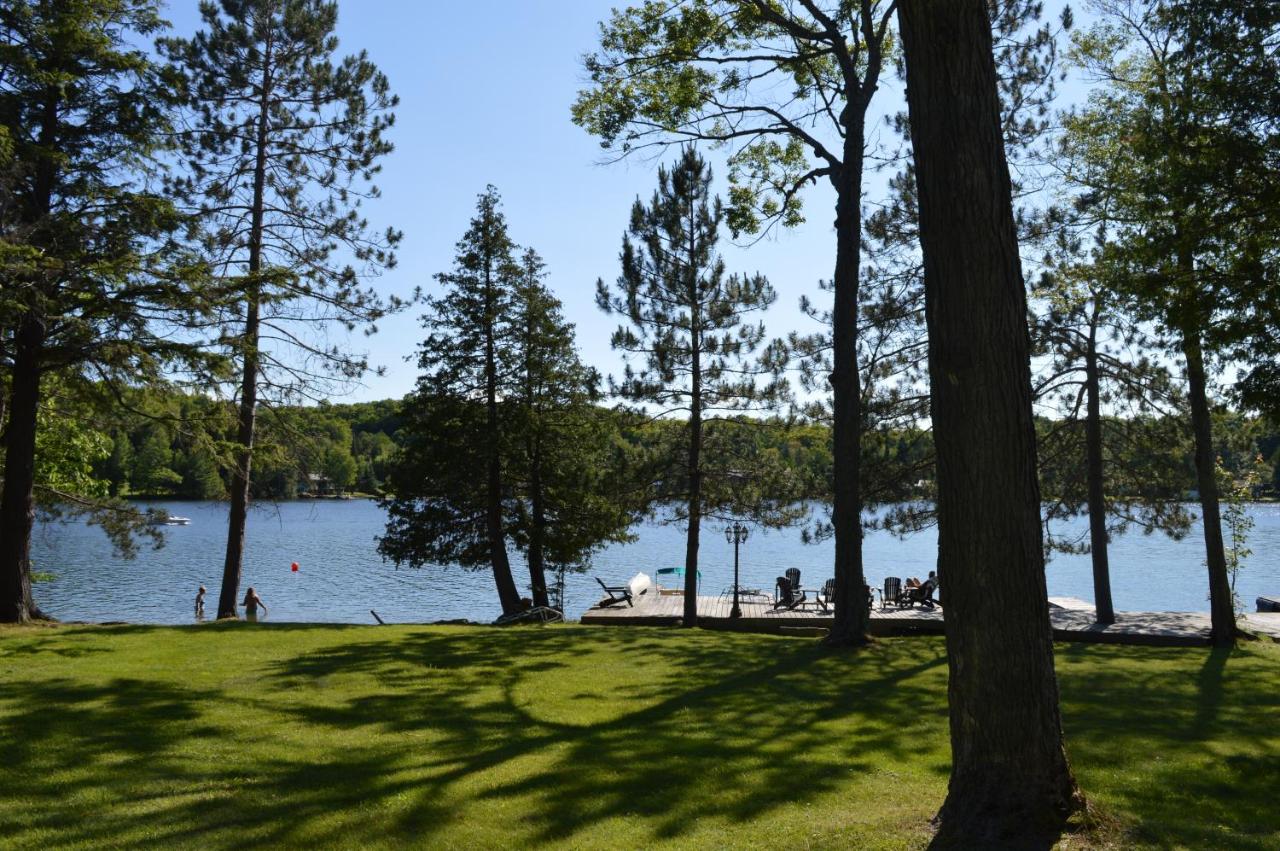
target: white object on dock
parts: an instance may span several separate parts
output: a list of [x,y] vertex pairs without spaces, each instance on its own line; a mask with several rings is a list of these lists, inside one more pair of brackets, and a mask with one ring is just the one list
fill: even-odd
[[638,597],[648,592],[654,587],[652,579],[647,574],[640,572],[630,579],[627,584],[633,597]]

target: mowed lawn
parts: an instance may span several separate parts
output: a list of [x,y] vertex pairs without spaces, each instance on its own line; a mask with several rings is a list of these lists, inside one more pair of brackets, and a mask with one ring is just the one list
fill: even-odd
[[[68,626],[0,629],[0,844],[7,847],[236,846],[260,842],[289,846],[490,848],[540,846],[605,848],[918,848],[930,841],[928,822],[945,795],[949,757],[944,646],[940,638],[894,639],[859,653],[825,653],[810,639],[695,631],[568,626],[547,628],[352,627],[230,623],[178,628]],[[1280,646],[1255,642],[1233,652],[1062,645],[1057,655],[1069,752],[1082,785],[1097,808],[1090,830],[1067,837],[1069,847],[1280,848]]]

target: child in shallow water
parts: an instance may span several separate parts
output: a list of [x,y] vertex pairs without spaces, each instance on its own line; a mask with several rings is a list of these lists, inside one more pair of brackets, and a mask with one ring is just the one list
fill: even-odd
[[267,607],[253,587],[248,587],[243,603],[247,616],[252,619],[256,619],[258,607],[261,607],[263,615],[268,614]]
[[198,590],[195,601],[195,617],[203,617],[204,613],[204,599],[206,594],[206,590],[205,586],[201,585]]

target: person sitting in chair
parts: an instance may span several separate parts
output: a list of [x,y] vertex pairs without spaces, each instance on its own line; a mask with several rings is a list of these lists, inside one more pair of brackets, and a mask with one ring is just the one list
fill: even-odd
[[938,603],[933,598],[934,593],[938,589],[939,583],[937,578],[936,571],[930,571],[925,582],[919,585],[919,600],[924,607],[928,608],[932,608]]

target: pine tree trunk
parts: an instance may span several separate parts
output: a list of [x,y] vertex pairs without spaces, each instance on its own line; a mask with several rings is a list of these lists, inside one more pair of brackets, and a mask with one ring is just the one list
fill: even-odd
[[690,193],[687,224],[689,244],[687,300],[689,304],[691,350],[690,355],[691,382],[688,457],[688,525],[686,547],[682,626],[693,627],[697,625],[698,560],[702,506],[702,477],[701,456],[703,435],[702,412],[701,316],[702,300],[699,286],[695,242],[697,234],[695,197]]
[[1211,619],[1211,641],[1218,647],[1234,647],[1236,634],[1235,617],[1222,533],[1210,410],[1207,397],[1207,382],[1199,330],[1186,328],[1183,332],[1182,346],[1187,365],[1190,403],[1195,446],[1195,463],[1202,516],[1209,580]]
[[3,491],[0,495],[0,623],[25,623],[39,616],[32,597],[29,554],[31,536],[34,523],[34,488],[37,418],[39,406],[40,380],[39,358],[46,332],[43,318],[30,311],[23,316],[14,340],[14,359],[10,378],[9,417],[5,429],[5,455]]
[[237,431],[238,449],[232,474],[227,541],[217,613],[219,619],[236,617],[250,494],[252,455],[256,424],[257,379],[259,366],[258,346],[259,342],[259,309],[256,295],[251,295],[247,307],[245,331],[245,349],[242,375],[240,404],[238,408]]
[[260,298],[267,158],[274,59],[272,39],[268,36],[263,50],[261,95],[259,99],[253,183],[253,201],[249,234],[248,283],[240,400],[237,422],[237,455],[232,477],[227,541],[217,614],[218,619],[236,617],[250,494],[252,460],[256,421],[257,382],[260,365]]
[[1100,624],[1113,624],[1115,619],[1109,574],[1109,538],[1106,526],[1107,511],[1104,486],[1104,467],[1100,404],[1100,383],[1096,340],[1097,322],[1096,317],[1091,323],[1086,352],[1086,387],[1087,401],[1086,424],[1086,444],[1091,553],[1095,599],[1096,621]]
[[856,646],[869,642],[869,616],[862,553],[861,500],[860,473],[862,428],[861,407],[861,378],[857,353],[861,223],[862,140],[863,136],[862,109],[850,106],[857,116],[846,129],[844,168],[839,176],[836,224],[837,256],[834,278],[832,391],[833,395],[833,519],[835,551],[834,564],[835,593],[833,625],[823,643],[833,646]]
[[[688,527],[686,542],[683,612],[682,624],[686,627],[697,626],[698,558],[701,521],[701,482],[702,478],[700,457],[702,437],[701,406],[695,401],[689,425],[688,460],[689,491],[688,496]],[[694,399],[698,398],[700,394],[698,375],[695,368]]]
[[541,451],[535,437],[529,453],[532,460],[530,483],[532,524],[528,552],[528,565],[530,574],[532,602],[536,606],[549,606],[545,569],[545,543],[546,530],[545,501],[543,492]]
[[507,550],[502,513],[503,489],[501,467],[501,428],[498,404],[498,370],[494,325],[497,319],[494,304],[493,283],[487,269],[485,285],[485,330],[486,432],[488,447],[486,524],[491,566],[503,614],[512,614],[520,611],[520,596],[512,574]]
[[1040,842],[1053,838],[1083,801],[1070,771],[1063,744],[1044,569],[1024,290],[1012,211],[1010,179],[1004,153],[990,25],[984,0],[901,0],[898,11],[907,71],[907,91],[918,183],[929,345],[932,413],[937,458],[939,575],[945,589],[952,765],[948,796],[937,817],[939,844],[972,847]]
[[[29,304],[15,331],[13,359],[7,408],[8,419],[4,434],[5,448],[3,489],[0,493],[0,622],[22,623],[44,616],[36,606],[32,595],[29,552],[35,514],[34,492],[37,425],[44,350],[48,331],[47,318],[39,306],[38,297]],[[30,215],[40,231],[51,211],[57,174],[57,161],[52,154],[41,157],[37,165]],[[51,84],[46,91],[39,136],[39,146],[50,153],[56,149],[59,141],[59,110],[62,100],[60,87]],[[38,286],[39,282],[31,281],[30,286]]]

